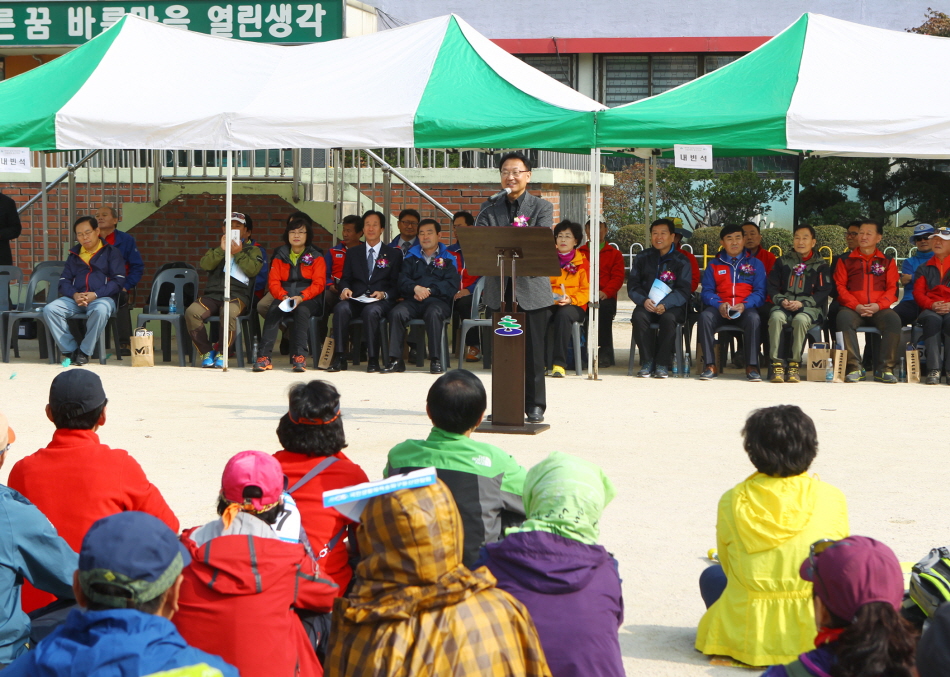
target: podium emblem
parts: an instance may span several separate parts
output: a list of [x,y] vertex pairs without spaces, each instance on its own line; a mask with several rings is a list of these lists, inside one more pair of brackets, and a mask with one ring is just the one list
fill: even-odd
[[494,333],[500,336],[512,337],[523,334],[524,332],[519,323],[509,315],[506,315],[498,321],[499,328],[495,329]]

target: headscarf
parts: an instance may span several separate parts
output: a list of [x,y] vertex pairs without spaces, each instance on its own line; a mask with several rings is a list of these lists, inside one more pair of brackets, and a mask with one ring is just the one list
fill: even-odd
[[599,535],[599,521],[604,508],[617,495],[612,483],[598,466],[577,457],[560,452],[552,452],[547,458],[531,468],[528,472],[524,483],[523,498],[528,519],[521,526],[509,528],[506,533],[541,531],[555,534],[590,545],[596,545]]
[[576,248],[575,248],[566,253],[557,252],[561,269],[565,268],[572,262],[576,255]]

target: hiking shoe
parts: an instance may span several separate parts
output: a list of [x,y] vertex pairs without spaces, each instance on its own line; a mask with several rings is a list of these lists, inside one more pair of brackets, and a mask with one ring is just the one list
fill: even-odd
[[213,366],[216,368],[223,369],[226,363],[226,359],[224,353],[217,353],[214,358]]
[[758,371],[756,367],[748,367],[746,373],[747,381],[752,382],[761,382],[762,380],[761,376]]
[[791,360],[788,364],[786,379],[786,382],[791,383],[800,383],[799,368],[800,366],[798,362],[791,362]]
[[644,378],[648,378],[652,376],[654,370],[654,366],[652,362],[647,362],[649,363],[644,364],[637,374],[638,377]]
[[657,366],[654,373],[654,378],[658,378],[662,379],[670,377],[669,376],[668,368],[664,366]]
[[566,376],[566,372],[564,367],[559,366],[555,365],[552,369],[552,374],[551,372],[552,377],[557,378],[562,378]]
[[302,373],[306,371],[306,357],[303,355],[293,355],[292,358],[292,371],[296,373]]
[[938,385],[940,382],[940,369],[929,370],[925,378],[924,384],[929,385]]
[[785,383],[785,373],[784,364],[781,362],[774,362],[771,364],[772,374],[771,383]]
[[893,372],[889,370],[885,370],[881,372],[876,372],[874,379],[879,382],[887,384],[895,384],[899,382]]
[[865,380],[865,373],[861,370],[857,370],[848,373],[845,378],[845,383],[856,383]]
[[479,348],[475,346],[468,346],[466,349],[465,362],[478,362],[481,358],[481,354]]
[[261,372],[272,369],[272,363],[269,357],[261,356],[257,358],[252,370],[254,372]]
[[713,365],[707,365],[704,370],[699,376],[698,379],[703,381],[710,380],[717,378],[718,374],[715,369]]
[[215,360],[215,355],[214,351],[210,351],[199,356],[201,363],[202,368],[213,368]]

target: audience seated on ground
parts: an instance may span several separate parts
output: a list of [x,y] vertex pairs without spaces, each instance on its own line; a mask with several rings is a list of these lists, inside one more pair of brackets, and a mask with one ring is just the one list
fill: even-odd
[[836,319],[837,331],[843,333],[848,365],[845,383],[854,383],[865,379],[857,338],[857,329],[863,326],[877,328],[881,334],[881,345],[875,367],[874,380],[889,384],[898,383],[893,371],[897,363],[901,326],[900,317],[890,308],[897,300],[898,271],[894,260],[885,256],[877,247],[883,236],[883,226],[877,221],[864,218],[858,232],[858,248],[850,253],[848,257],[840,259],[834,274],[840,306]]
[[[0,483],[0,592],[0,666],[0,670],[30,648],[30,619],[21,608],[20,592],[24,580],[30,581],[36,588],[64,599],[73,599],[72,577],[77,565],[77,555],[40,511],[17,492]],[[0,412],[0,469],[4,463],[6,452],[15,440],[15,435],[4,415]]]
[[231,252],[230,283],[231,300],[228,305],[229,347],[233,344],[238,318],[251,306],[255,279],[264,264],[264,253],[251,239],[252,221],[246,214],[233,212],[218,245],[208,250],[200,260],[199,267],[210,275],[204,291],[185,311],[185,321],[188,332],[197,349],[202,368],[223,368],[227,360],[227,348],[214,352],[204,323],[212,316],[223,316],[224,311],[225,261],[225,247],[229,247]]
[[[605,548],[597,543],[602,512],[615,495],[615,488],[600,468],[578,457],[554,451],[549,457],[530,469],[525,480],[524,495],[527,520],[520,526],[509,529],[502,541],[485,545],[476,567],[485,565],[497,580],[497,587],[509,593],[525,605],[534,621],[553,677],[597,676],[602,677],[621,677],[625,674],[617,633],[623,622],[623,600],[617,562]],[[570,609],[570,622],[566,622],[563,613]]]
[[[559,276],[550,278],[551,287],[554,297],[550,326],[547,364],[553,377],[564,377],[566,373],[568,348],[572,335],[572,325],[576,322],[583,324],[586,318],[590,290],[589,277],[589,262],[585,256],[577,250],[583,238],[583,231],[579,224],[565,220],[554,226],[554,235],[561,272]],[[582,355],[574,355],[574,361],[582,359]]]
[[318,553],[321,577],[330,579],[339,586],[337,594],[342,595],[349,585],[352,574],[345,540],[348,526],[354,523],[335,509],[323,507],[323,492],[367,482],[368,478],[364,471],[342,452],[347,446],[340,406],[340,395],[329,381],[314,380],[292,386],[289,392],[289,409],[281,418],[276,432],[283,449],[274,455],[287,477],[288,487],[299,511],[303,527],[311,546]]
[[524,518],[522,492],[526,471],[512,457],[496,446],[471,439],[471,434],[481,422],[487,405],[486,391],[478,377],[466,370],[453,370],[438,378],[428,390],[426,412],[434,425],[427,439],[403,441],[389,451],[386,467],[383,474],[387,477],[426,467],[435,467],[440,477],[450,488],[460,511],[464,533],[463,562],[467,567],[475,561],[482,545],[500,540],[505,527],[520,523]]
[[718,377],[718,365],[714,364],[715,332],[724,325],[733,325],[741,327],[745,335],[744,345],[747,380],[754,382],[761,381],[758,366],[760,338],[760,317],[757,310],[765,301],[766,291],[766,278],[765,267],[759,259],[752,257],[744,247],[743,231],[739,225],[726,225],[719,231],[723,249],[707,264],[702,277],[702,300],[705,308],[700,315],[698,337],[702,350],[705,367],[699,378],[704,381]]
[[[599,241],[601,245],[599,264],[599,306],[598,319],[599,367],[604,368],[612,367],[615,363],[612,328],[617,309],[617,296],[625,281],[625,260],[619,249],[606,242],[608,224],[601,218],[599,229]],[[585,231],[588,241],[578,249],[589,261],[591,257],[589,240],[590,234],[590,219],[585,224]]]
[[840,539],[848,536],[848,517],[844,496],[838,489],[806,473],[817,453],[818,441],[814,422],[798,406],[780,405],[753,411],[743,429],[744,447],[757,472],[725,493],[719,502],[716,533],[719,564],[708,567],[700,577],[700,590],[707,609],[699,624],[695,647],[704,654],[729,656],[751,666],[766,666],[790,662],[814,646],[815,628],[810,585],[799,576],[799,564],[807,556],[810,544],[820,539]]
[[782,677],[842,675],[859,676],[916,677],[914,656],[917,638],[915,630],[900,614],[904,593],[904,584],[900,563],[891,549],[881,542],[862,536],[852,536],[841,540],[824,540],[814,543],[800,568],[801,579],[812,583],[815,622],[818,629],[813,648],[789,665],[777,665],[764,672],[762,677]]
[[[276,302],[271,305],[265,318],[260,347],[260,353],[253,368],[256,373],[272,369],[271,356],[281,322],[293,319],[293,330],[290,337],[290,352],[293,371],[298,373],[305,372],[306,358],[309,348],[315,351],[320,347],[309,347],[310,318],[322,312],[322,296],[326,283],[326,264],[321,251],[313,246],[313,226],[309,219],[297,218],[288,223],[283,234],[284,244],[273,253],[268,280],[269,290]],[[281,307],[283,302],[288,300],[294,305],[289,311]]]
[[[49,445],[18,461],[11,470],[8,484],[31,502],[42,512],[71,547],[78,552],[84,536],[93,523],[105,516],[122,511],[141,511],[156,516],[177,534],[179,522],[157,488],[151,484],[135,459],[124,450],[111,448],[100,442],[97,431],[106,424],[107,399],[98,374],[83,370],[68,370],[60,373],[52,381],[46,415],[57,428]],[[24,610],[31,611],[53,601],[52,595],[24,587]]]
[[[692,269],[686,254],[673,247],[674,227],[670,219],[658,219],[650,225],[651,247],[639,253],[632,263],[627,282],[628,295],[637,306],[632,315],[633,330],[636,344],[640,354],[641,368],[637,375],[643,377],[667,378],[673,358],[676,336],[675,325],[685,323],[686,309],[690,294]],[[656,335],[650,327],[650,323],[657,323],[660,327]]]
[[461,286],[456,257],[439,241],[441,226],[435,219],[424,219],[419,223],[417,243],[408,250],[403,260],[398,279],[398,293],[402,299],[389,313],[390,330],[388,363],[381,373],[405,372],[406,367],[403,357],[406,335],[406,328],[410,320],[421,319],[425,321],[430,357],[430,374],[442,374],[449,356],[442,354],[442,340],[445,320],[451,318],[452,303]]
[[950,672],[950,604],[942,604],[930,621],[929,627],[923,632],[918,645],[916,655],[916,667],[920,677],[946,677]]
[[936,385],[940,382],[941,365],[940,356],[941,343],[943,348],[943,369],[947,374],[947,382],[950,386],[950,228],[941,228],[929,236],[933,251],[933,257],[917,269],[913,290],[916,303],[921,310],[919,320],[923,328],[923,335],[927,372],[923,379],[923,384]]
[[[821,324],[829,293],[833,284],[829,265],[815,252],[816,240],[814,228],[809,225],[799,225],[793,232],[793,250],[776,261],[768,277],[768,292],[774,304],[768,319],[769,344],[773,383],[800,383],[799,372],[806,336],[811,328]],[[780,353],[782,332],[786,324],[791,325],[791,345],[786,368]]]
[[73,581],[75,597],[82,609],[73,609],[65,622],[36,646],[4,670],[4,677],[30,676],[63,677],[102,675],[143,675],[203,663],[221,671],[225,677],[238,677],[239,671],[218,657],[189,646],[170,622],[177,610],[183,569],[189,565],[191,558],[174,533],[157,518],[135,510],[108,516],[94,523],[83,540]]
[[232,457],[224,468],[217,508],[219,518],[201,527],[186,530],[181,538],[193,561],[184,573],[174,623],[189,644],[218,655],[238,668],[241,674],[274,677],[319,677],[323,672],[306,632],[293,608],[330,613],[337,586],[321,578],[316,561],[299,540],[283,541],[274,526],[283,514],[284,474],[277,459],[260,451],[243,451]]
[[495,587],[495,579],[485,568],[472,572],[462,562],[462,521],[449,489],[440,481],[433,485],[398,491],[369,499],[362,513],[362,523],[358,533],[360,554],[352,591],[335,602],[329,652],[325,666],[327,677],[364,677],[369,674],[391,677],[484,677],[546,677],[550,674],[534,624],[526,608],[509,594]]
[[[73,229],[79,244],[69,250],[65,267],[59,281],[59,297],[43,307],[43,314],[52,335],[60,349],[77,367],[86,364],[98,345],[98,339],[114,311],[125,281],[126,265],[119,249],[107,244],[101,239],[97,220],[91,216],[81,216],[74,222]],[[88,316],[83,341],[78,345],[68,325],[68,320],[78,315]]]

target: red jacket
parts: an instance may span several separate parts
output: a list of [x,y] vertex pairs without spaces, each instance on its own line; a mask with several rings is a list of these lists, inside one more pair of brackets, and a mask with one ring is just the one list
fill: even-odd
[[328,264],[327,284],[335,283],[341,278],[347,250],[346,246],[341,242],[328,250],[324,255],[325,262]]
[[760,246],[754,257],[761,261],[765,267],[766,275],[770,273],[777,259],[775,255],[765,248]]
[[179,609],[173,618],[174,625],[189,645],[219,656],[237,668],[243,677],[320,677],[323,672],[304,628],[292,607],[328,612],[336,595],[335,585],[314,576],[314,565],[301,544],[243,535],[227,535],[214,538],[199,547],[190,537],[194,528],[182,534],[182,541],[192,556],[192,564],[184,569],[178,604]]
[[[857,305],[876,304],[882,309],[887,309],[896,302],[899,274],[894,260],[886,257],[878,248],[867,258],[857,249],[849,253],[848,257],[840,259],[834,271],[834,278],[838,292],[839,304],[853,310]],[[873,269],[879,270],[881,274],[874,274]]]
[[[57,429],[49,446],[19,460],[11,469],[8,485],[28,498],[51,522],[59,534],[77,553],[89,526],[103,517],[120,512],[133,510],[149,513],[159,518],[175,532],[179,532],[179,522],[157,488],[149,482],[141,467],[128,452],[101,444],[97,434],[91,430]],[[26,612],[55,601],[53,596],[24,584],[22,603]]]
[[680,247],[676,247],[677,250],[682,252],[688,259],[692,269],[691,292],[695,292],[700,284],[701,278],[697,257],[689,252],[684,250]]
[[[277,249],[271,262],[268,278],[268,289],[273,297],[279,301],[288,296],[300,295],[304,301],[310,300],[320,295],[326,286],[326,264],[322,255],[309,248],[297,259],[296,265],[292,265],[289,256],[290,249],[286,244]],[[309,255],[309,262],[304,259]]]
[[934,303],[950,301],[950,256],[945,257],[941,263],[936,256],[932,256],[929,260],[918,269],[913,289],[914,300],[922,310],[931,310]]
[[[607,298],[616,299],[619,291],[623,286],[626,276],[624,258],[620,251],[611,245],[605,243],[600,252],[599,284],[601,292],[605,294]],[[590,248],[588,243],[578,249],[590,261]]]
[[[314,550],[318,552],[342,529],[354,523],[333,508],[324,508],[323,503],[323,491],[342,488],[369,481],[362,469],[341,452],[335,455],[339,460],[292,494],[301,515],[302,525]],[[341,538],[332,551],[320,562],[321,574],[339,586],[338,595],[344,594],[352,576],[346,544]],[[325,457],[311,457],[301,454],[282,450],[273,455],[280,463],[291,487]]]

